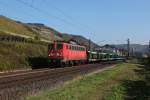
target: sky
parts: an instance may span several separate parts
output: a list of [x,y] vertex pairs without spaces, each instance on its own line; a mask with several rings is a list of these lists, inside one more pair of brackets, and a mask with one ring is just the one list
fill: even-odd
[[127,43],[127,39],[129,38],[131,43],[145,44],[149,44],[148,43],[150,39],[150,0],[0,0],[0,15],[3,15],[16,20],[22,21],[26,23],[42,23],[59,31],[59,32],[72,34],[81,35],[87,38],[89,38],[100,45],[106,44],[116,44]]

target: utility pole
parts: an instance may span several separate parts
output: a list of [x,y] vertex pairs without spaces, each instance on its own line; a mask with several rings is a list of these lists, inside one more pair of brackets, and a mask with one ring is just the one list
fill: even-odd
[[148,52],[148,57],[150,57],[150,42],[149,40]]
[[130,57],[130,39],[128,37],[127,42],[127,49],[128,53],[127,56]]
[[132,48],[132,55],[130,56],[134,57],[134,48]]
[[91,50],[91,40],[89,38],[89,47],[88,48],[90,52]]

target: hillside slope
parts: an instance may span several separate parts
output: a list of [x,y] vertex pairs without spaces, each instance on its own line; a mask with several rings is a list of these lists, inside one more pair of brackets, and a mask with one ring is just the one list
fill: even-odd
[[0,35],[3,31],[4,33],[13,34],[24,35],[28,36],[33,37],[39,34],[37,34],[37,33],[33,31],[25,24],[15,21],[4,16],[0,16],[0,32],[1,30]]
[[[80,44],[83,45],[87,46],[89,42],[89,40],[82,36],[78,35],[65,34],[58,31],[54,29],[43,24],[37,23],[25,23],[18,21],[13,20],[4,16],[0,16],[0,34],[8,34],[20,36],[22,37],[35,39],[37,37],[41,39],[39,40],[43,40],[49,42],[50,42],[54,40],[61,41],[65,41],[67,42],[73,39]],[[92,47],[98,46],[96,44],[91,41],[91,43]]]
[[[89,45],[89,40],[82,36],[78,35],[74,35],[65,33],[61,33],[54,29],[47,26],[43,24],[35,23],[28,23],[28,26],[31,27],[32,30],[40,34],[42,38],[46,39],[47,40],[51,40],[49,41],[55,40],[60,41],[64,41],[69,42],[67,41],[73,40],[77,42],[77,43],[88,47]],[[99,46],[97,45],[93,42],[91,40],[91,47],[93,48]]]
[[52,28],[49,27],[43,24],[37,23],[27,23],[27,26],[31,28],[31,30],[39,34],[41,37],[43,39],[51,41],[54,40],[63,41],[63,39],[61,33]]

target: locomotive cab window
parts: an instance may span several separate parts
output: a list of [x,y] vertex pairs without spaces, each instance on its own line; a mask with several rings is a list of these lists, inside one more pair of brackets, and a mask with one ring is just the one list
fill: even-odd
[[83,51],[83,47],[81,47],[81,51]]
[[85,51],[85,48],[83,48],[83,51]]
[[79,47],[77,47],[78,52],[79,51]]
[[62,49],[63,47],[63,45],[61,44],[57,44],[57,49]]
[[74,50],[74,46],[72,46],[72,50]]
[[84,48],[82,46],[82,51],[84,51]]
[[48,47],[49,50],[52,50],[54,48],[54,44],[49,44]]

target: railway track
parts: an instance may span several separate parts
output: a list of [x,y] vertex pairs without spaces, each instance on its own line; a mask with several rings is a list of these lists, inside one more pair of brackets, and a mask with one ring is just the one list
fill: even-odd
[[39,91],[47,88],[51,88],[64,82],[68,80],[70,80],[76,77],[93,71],[107,67],[116,63],[117,62],[109,62],[109,64],[107,63],[95,64],[91,64],[78,66],[61,68],[51,69],[43,69],[26,71],[14,73],[9,74],[0,76],[0,100],[23,100],[25,96],[30,95],[28,94],[33,94]]

